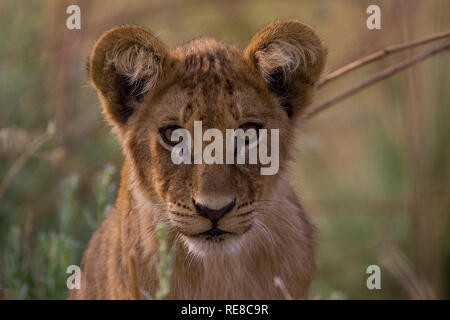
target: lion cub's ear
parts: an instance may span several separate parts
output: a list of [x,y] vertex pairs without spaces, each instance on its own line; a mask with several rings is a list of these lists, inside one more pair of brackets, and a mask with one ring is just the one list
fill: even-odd
[[321,41],[312,28],[296,20],[287,20],[275,22],[266,26],[254,36],[245,51],[245,57],[258,69],[265,80],[270,91],[274,93],[290,118],[297,115],[310,103],[316,82],[319,78],[324,68],[326,57],[326,51]]
[[138,104],[148,92],[154,88],[162,76],[163,71],[168,55],[166,46],[147,29],[135,26],[120,26],[105,32],[96,43],[92,51],[89,62],[89,71],[91,79],[98,92],[103,104],[105,113],[108,119],[121,128],[125,126],[128,120],[135,112]]

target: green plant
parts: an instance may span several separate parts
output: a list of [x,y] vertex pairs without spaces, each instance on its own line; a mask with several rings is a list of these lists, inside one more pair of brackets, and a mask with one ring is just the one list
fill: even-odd
[[172,272],[172,267],[173,261],[175,254],[175,248],[169,250],[168,243],[168,228],[167,224],[160,224],[157,233],[159,240],[159,260],[157,269],[158,269],[159,278],[160,282],[159,286],[159,290],[156,292],[155,297],[157,300],[161,300],[166,299],[169,293],[170,285],[170,280]]
[[[82,250],[88,239],[77,240],[75,224],[80,208],[78,204],[77,195],[79,188],[79,179],[77,175],[72,175],[64,180],[60,187],[61,199],[58,204],[56,228],[48,231],[42,231],[28,237],[25,227],[16,224],[12,226],[8,235],[8,244],[1,256],[0,283],[7,298],[20,299],[36,299],[44,297],[48,299],[61,299],[66,297],[68,292],[66,285],[67,274],[66,270],[69,265],[78,264],[81,257]],[[115,172],[115,168],[109,165],[95,177],[94,181],[96,210],[94,214],[85,213],[90,227],[96,228],[103,218],[111,203],[115,190],[111,180]]]

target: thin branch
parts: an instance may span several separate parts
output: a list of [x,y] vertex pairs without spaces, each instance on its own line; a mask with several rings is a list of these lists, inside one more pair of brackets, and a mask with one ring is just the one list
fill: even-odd
[[363,89],[377,82],[387,78],[392,75],[426,59],[440,52],[450,48],[450,41],[448,41],[434,48],[423,53],[417,55],[403,62],[397,64],[391,67],[384,70],[358,84],[346,91],[328,100],[312,109],[312,111],[305,115],[303,119],[309,119],[326,109],[350,96]]
[[439,40],[445,38],[450,37],[450,30],[445,32],[437,33],[421,39],[410,42],[392,45],[390,46],[375,52],[367,56],[354,61],[326,75],[325,77],[318,81],[317,86],[320,87],[333,80],[353,70],[363,66],[367,64],[380,59],[390,54],[402,51],[408,49],[423,45],[433,41]]
[[43,134],[35,139],[29,147],[25,151],[13,164],[8,171],[0,184],[0,200],[2,199],[7,189],[14,178],[24,165],[29,158],[44,144],[48,141],[49,138],[47,134]]
[[436,295],[432,288],[426,279],[423,278],[418,275],[412,263],[401,249],[394,245],[389,245],[383,249],[381,257],[383,263],[398,282],[406,289],[413,300],[436,299]]
[[274,282],[275,286],[276,286],[280,289],[283,294],[285,299],[288,300],[293,300],[293,299],[286,287],[284,282],[279,276],[275,276],[274,278]]

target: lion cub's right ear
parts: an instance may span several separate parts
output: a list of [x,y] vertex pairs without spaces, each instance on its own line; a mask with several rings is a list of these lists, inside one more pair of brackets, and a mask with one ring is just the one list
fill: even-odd
[[162,76],[163,69],[168,57],[168,50],[164,44],[145,28],[134,26],[120,26],[105,32],[96,43],[92,51],[89,62],[89,69],[90,77],[102,101],[107,118],[120,128],[124,128],[131,116],[135,113],[138,104],[142,101],[144,96],[154,88]]

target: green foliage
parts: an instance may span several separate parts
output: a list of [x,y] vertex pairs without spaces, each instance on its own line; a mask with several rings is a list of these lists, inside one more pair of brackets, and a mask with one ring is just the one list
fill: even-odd
[[84,216],[91,230],[95,230],[98,226],[103,220],[110,209],[113,202],[116,188],[116,185],[113,181],[116,171],[115,167],[109,164],[105,166],[104,170],[100,174],[95,177],[94,182],[95,204],[94,214],[86,214],[86,210]]
[[157,234],[159,241],[159,249],[158,251],[159,255],[159,259],[157,268],[159,276],[160,284],[159,289],[155,295],[156,300],[161,300],[166,299],[169,293],[170,285],[170,280],[172,272],[172,265],[175,254],[175,247],[169,250],[168,243],[168,226],[165,224],[160,224],[158,228]]
[[[27,238],[23,229],[18,225],[12,225],[7,240],[7,245],[1,257],[0,287],[8,298],[19,299],[38,299],[44,297],[48,299],[62,299],[66,297],[68,292],[66,282],[68,275],[65,271],[69,265],[78,264],[84,247],[77,239],[74,225],[77,220],[77,216],[81,209],[78,203],[77,194],[79,187],[79,179],[78,175],[73,175],[62,181],[61,187],[61,199],[58,206],[57,229],[38,233],[29,241],[23,241]],[[95,205],[92,213],[85,209],[84,215],[87,225],[94,231],[105,217],[114,199],[116,188],[112,181],[115,175],[116,170],[114,166],[108,164],[94,179],[94,185]],[[166,299],[169,293],[171,272],[175,251],[168,248],[168,228],[167,224],[160,224],[157,233],[160,242],[159,253],[159,259],[157,267],[160,279],[160,287],[155,295],[155,299]],[[151,298],[148,293],[143,292],[145,297]]]
[[[1,256],[0,283],[6,297],[17,299],[38,299],[44,297],[48,299],[60,299],[65,298],[68,292],[66,281],[68,275],[65,271],[69,265],[79,264],[84,247],[78,239],[74,225],[81,208],[78,204],[77,193],[79,189],[79,179],[78,175],[73,175],[62,181],[61,187],[61,199],[58,206],[57,217],[58,222],[56,228],[49,231],[42,231],[29,237],[25,234],[25,229],[18,225],[13,225],[10,230],[6,247]],[[96,209],[93,214],[85,210],[87,219],[91,228],[96,228],[104,217],[107,209],[111,204],[115,194],[115,188],[111,181],[114,176],[115,168],[108,164],[94,179],[95,199]],[[82,240],[86,244],[86,238]]]
[[36,283],[36,297],[44,296],[50,299],[60,299],[65,297],[67,293],[66,281],[67,277],[66,269],[70,265],[78,263],[79,251],[79,247],[78,242],[71,237],[61,233],[50,232],[48,233],[40,233],[37,237],[37,244],[35,250],[35,255],[33,258],[33,276]]
[[18,299],[23,299],[27,297],[29,293],[29,284],[30,280],[26,271],[25,273],[23,260],[24,250],[22,232],[18,226],[12,226],[9,233],[7,240],[10,245],[2,254],[1,273],[2,278],[0,282],[2,289],[7,291],[8,296]]

